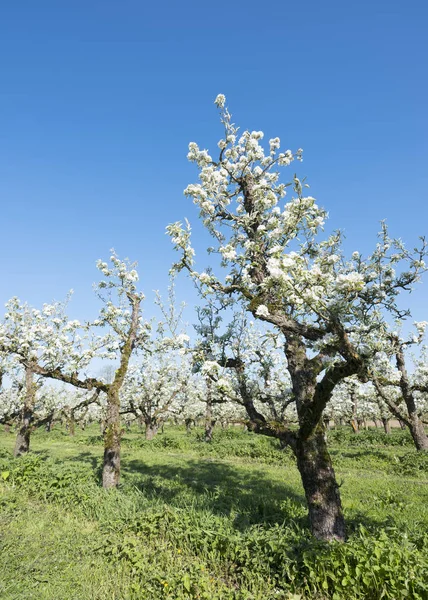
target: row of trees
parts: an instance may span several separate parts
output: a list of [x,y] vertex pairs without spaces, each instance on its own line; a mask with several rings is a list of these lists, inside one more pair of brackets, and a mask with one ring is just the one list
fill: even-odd
[[[325,436],[326,423],[335,406],[350,404],[355,418],[362,405],[356,395],[390,413],[409,427],[417,449],[428,450],[428,441],[422,421],[427,383],[425,357],[418,358],[416,372],[410,376],[406,364],[409,346],[422,344],[426,323],[415,323],[415,334],[407,337],[400,332],[400,325],[409,314],[398,305],[399,293],[410,290],[424,272],[427,249],[423,238],[420,247],[408,252],[401,241],[391,238],[384,223],[373,253],[365,258],[357,251],[347,260],[342,252],[340,231],[321,237],[326,214],[305,191],[306,184],[295,175],[286,184],[280,180],[280,171],[302,158],[302,151],[281,150],[279,137],[269,140],[267,151],[262,145],[263,132],[238,131],[227,109],[223,94],[216,99],[224,129],[217,159],[191,142],[188,157],[199,168],[199,182],[188,186],[184,193],[197,205],[203,224],[214,239],[209,252],[218,256],[204,272],[196,270],[190,223],[173,223],[166,228],[180,256],[172,271],[187,270],[200,292],[204,306],[199,309],[195,343],[180,328],[180,319],[171,300],[168,309],[159,301],[164,318],[157,325],[144,320],[141,313],[142,293],[137,289],[138,275],[134,266],[112,254],[110,264],[97,262],[104,279],[97,286],[102,305],[98,320],[85,324],[67,319],[65,304],[46,305],[39,311],[11,299],[0,332],[0,349],[5,370],[19,369],[24,397],[16,454],[28,450],[29,434],[36,405],[38,380],[50,378],[82,390],[85,398],[74,400],[73,414],[101,402],[105,409],[103,487],[115,487],[119,482],[121,423],[123,415],[143,419],[151,436],[164,416],[179,410],[185,419],[193,418],[186,408],[198,401],[205,404],[206,438],[210,440],[216,410],[235,404],[251,431],[276,438],[293,450],[306,495],[312,532],[318,538],[345,540],[345,526],[338,487]],[[115,361],[117,367],[111,380],[84,375],[94,357]],[[291,199],[284,201],[288,187],[293,191]]]
[[[182,332],[175,339],[159,335],[163,322],[159,322],[154,339],[150,339],[150,352],[137,354],[129,366],[120,394],[120,414],[125,425],[135,422],[145,429],[146,439],[152,439],[167,420],[190,424],[197,422],[205,424],[205,440],[211,441],[214,423],[246,423],[248,419],[242,398],[246,389],[258,410],[266,413],[268,420],[296,424],[297,418],[291,387],[291,381],[285,372],[286,362],[279,338],[267,329],[260,328],[242,312],[234,314],[227,326],[223,328],[219,309],[208,303],[204,308],[197,308],[199,322],[194,327],[198,334],[191,345],[189,336]],[[31,431],[36,427],[45,426],[49,432],[54,422],[62,422],[73,436],[77,422],[83,429],[90,420],[100,422],[103,432],[106,421],[106,395],[97,391],[91,393],[64,385],[49,385],[39,375],[29,386],[25,371],[17,364],[8,372],[9,385],[0,390],[0,421],[8,426],[20,424],[15,452],[17,456],[28,451]],[[408,426],[411,432],[410,414],[400,390],[403,383],[399,372],[384,354],[377,357],[377,363],[382,362],[381,376],[372,371],[373,382],[363,384],[355,377],[349,378],[336,387],[324,414],[325,426],[349,424],[356,434],[369,423],[385,427],[386,434],[390,432],[390,419],[397,419],[402,427]],[[420,424],[428,415],[428,395],[424,392],[427,363],[422,355],[417,361],[408,382],[413,390],[413,398]],[[110,364],[100,370],[99,378],[108,384],[114,380],[115,368]],[[416,435],[415,447],[424,450]],[[31,413],[22,419],[24,408]],[[384,382],[378,392],[380,376]]]

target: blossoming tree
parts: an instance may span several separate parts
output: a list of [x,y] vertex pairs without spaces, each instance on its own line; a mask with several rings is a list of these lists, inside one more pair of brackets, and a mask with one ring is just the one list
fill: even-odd
[[187,387],[191,374],[189,361],[187,355],[188,350],[189,336],[183,331],[182,316],[185,305],[177,306],[175,297],[174,282],[171,282],[168,292],[168,303],[163,301],[161,296],[157,290],[155,302],[163,316],[157,323],[156,327],[152,326],[153,335],[146,343],[148,352],[130,367],[121,394],[121,413],[131,415],[140,421],[144,421],[146,439],[151,440],[157,433],[159,428],[169,417],[179,415],[187,399]]
[[[324,434],[323,412],[336,385],[345,378],[355,374],[365,377],[365,358],[374,350],[365,346],[363,333],[384,328],[383,309],[398,314],[397,294],[417,280],[424,269],[425,245],[413,253],[408,252],[400,241],[391,239],[384,224],[379,242],[372,255],[365,259],[356,251],[347,262],[341,252],[341,235],[337,232],[320,241],[319,234],[327,216],[312,196],[304,195],[305,185],[295,174],[288,183],[281,183],[279,169],[302,159],[302,151],[282,151],[279,138],[270,139],[267,151],[262,147],[263,132],[257,131],[239,133],[225,105],[225,96],[216,97],[225,134],[219,143],[219,154],[216,159],[195,143],[190,143],[188,158],[199,167],[199,183],[189,185],[184,193],[197,205],[204,225],[213,237],[214,245],[210,250],[220,256],[222,269],[215,275],[211,272],[198,273],[195,269],[190,224],[173,223],[167,229],[182,257],[175,265],[175,270],[186,269],[206,292],[237,297],[255,317],[272,325],[283,335],[285,352],[299,424],[297,431],[254,414],[250,416],[254,431],[279,438],[294,449],[306,496],[312,533],[318,538],[345,540],[345,527],[339,491]],[[408,269],[399,274],[395,273],[394,267],[407,261]],[[291,185],[295,194],[283,205],[287,189]]]
[[12,298],[6,305],[6,313],[3,321],[0,325],[0,346],[5,354],[9,355],[15,382],[22,381],[14,387],[20,387],[20,391],[17,397],[20,401],[21,407],[21,416],[14,453],[16,457],[29,451],[31,430],[34,425],[34,414],[37,397],[37,391],[41,384],[39,368],[39,363],[49,365],[54,360],[57,367],[63,368],[65,364],[72,366],[75,372],[78,362],[86,364],[88,358],[83,350],[82,339],[79,334],[82,325],[77,321],[69,321],[66,315],[66,309],[67,301],[62,303],[45,304],[42,310],[38,310],[20,302],[18,298]]
[[[64,304],[45,305],[41,312],[20,303],[16,298],[9,303],[4,322],[0,328],[0,350],[13,354],[29,374],[27,389],[34,390],[31,378],[35,375],[58,380],[84,390],[91,391],[95,394],[105,393],[107,398],[106,421],[104,436],[103,488],[117,487],[120,475],[120,447],[121,433],[120,410],[120,393],[128,368],[132,352],[137,348],[143,347],[148,335],[149,326],[141,317],[141,303],[144,297],[137,289],[138,274],[134,265],[119,259],[114,252],[110,258],[110,265],[100,260],[96,265],[105,278],[97,284],[96,290],[103,303],[98,320],[84,325],[77,321],[69,321],[65,313]],[[112,383],[85,375],[85,371],[95,356],[119,362]],[[34,396],[31,392],[31,400],[26,403],[34,407]],[[102,331],[102,336],[94,333],[99,327]]]
[[[412,346],[421,344],[427,323],[426,321],[416,323],[417,335],[411,335],[407,339],[397,331],[387,332],[385,336],[385,352],[376,356],[371,365],[370,376],[377,393],[387,406],[393,415],[408,427],[417,450],[422,451],[428,451],[428,439],[422,419],[424,404],[421,394],[428,394],[428,379],[426,375],[426,368],[425,361],[418,360],[415,372],[410,374],[406,365],[406,350]],[[390,361],[395,361],[395,370]]]

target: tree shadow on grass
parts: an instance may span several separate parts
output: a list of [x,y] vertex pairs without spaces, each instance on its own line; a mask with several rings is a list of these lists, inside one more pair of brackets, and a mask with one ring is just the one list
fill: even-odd
[[83,451],[73,456],[67,457],[64,460],[72,462],[79,462],[85,464],[90,463],[93,470],[97,471],[102,469],[102,456],[98,456],[90,452]]
[[[233,517],[235,528],[243,530],[253,525],[295,524],[300,528],[308,528],[307,506],[303,491],[299,492],[287,482],[287,469],[284,467],[284,482],[275,482],[262,471],[262,465],[256,465],[254,471],[244,470],[216,460],[204,458],[190,460],[186,458],[181,464],[161,464],[149,465],[140,460],[124,460],[122,464],[123,482],[124,490],[129,487],[139,489],[148,500],[160,501],[173,507],[211,513],[215,515]],[[393,524],[393,518],[378,519],[359,511],[347,515],[348,532],[352,533],[362,525],[371,530]],[[102,457],[84,451],[72,457],[67,457],[66,461],[90,464],[100,482],[102,470]]]
[[267,477],[259,470],[255,472],[243,471],[225,463],[204,459],[193,459],[179,465],[147,465],[138,460],[132,460],[124,462],[125,477],[143,492],[146,497],[161,500],[173,506],[181,508],[191,507],[197,510],[210,512],[214,514],[233,516],[235,525],[240,529],[255,524],[269,524],[293,521],[301,525],[307,525],[305,500],[303,494],[298,494],[288,484],[278,484]]

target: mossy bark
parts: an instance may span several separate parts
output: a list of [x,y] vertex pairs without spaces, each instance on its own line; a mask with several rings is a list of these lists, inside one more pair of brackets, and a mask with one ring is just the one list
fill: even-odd
[[329,541],[334,540],[345,541],[345,524],[338,485],[336,479],[330,455],[328,451],[323,429],[321,424],[308,439],[298,438],[295,450],[296,458],[304,489],[308,507],[309,519],[312,532],[315,537]]
[[120,479],[120,458],[121,438],[120,407],[119,394],[113,390],[109,390],[107,411],[106,426],[104,433],[104,455],[102,480],[104,488],[108,488],[117,487]]
[[120,460],[121,438],[122,432],[121,428],[120,407],[120,391],[125,379],[128,368],[131,355],[135,345],[137,335],[141,298],[137,296],[129,295],[129,299],[132,304],[132,311],[130,327],[121,350],[120,363],[119,367],[115,373],[114,379],[112,383],[108,385],[107,398],[107,410],[106,427],[104,433],[104,451],[103,472],[102,479],[104,488],[108,488],[117,487],[120,479]]
[[329,400],[336,383],[349,374],[353,374],[356,365],[352,363],[334,367],[325,373],[322,379],[318,380],[319,371],[324,366],[307,358],[305,346],[298,337],[290,336],[286,348],[286,353],[299,422],[299,428],[296,438],[296,442],[292,447],[297,459],[297,464],[306,496],[310,526],[312,533],[316,538],[328,541],[336,540],[345,541],[345,525],[339,489],[326,441],[323,420],[323,411]]
[[14,456],[17,457],[27,453],[30,448],[31,424],[33,419],[36,394],[36,385],[34,379],[34,372],[30,363],[25,369],[25,397],[20,424],[19,425],[14,451]]

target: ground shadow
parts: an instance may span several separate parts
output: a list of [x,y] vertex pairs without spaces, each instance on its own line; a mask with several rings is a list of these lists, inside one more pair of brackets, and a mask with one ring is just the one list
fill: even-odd
[[[253,525],[295,524],[299,527],[308,528],[307,507],[303,489],[300,494],[287,481],[287,468],[284,466],[284,482],[276,482],[263,472],[263,465],[256,463],[254,471],[244,469],[210,458],[199,458],[189,459],[183,456],[183,462],[179,464],[148,464],[138,459],[123,459],[122,464],[123,481],[125,486],[136,487],[148,498],[182,509],[190,506],[198,511],[207,511],[215,515],[233,516],[234,526],[241,531]],[[347,515],[348,532],[352,533],[362,525],[369,529],[393,524],[393,517],[378,519],[359,511]],[[65,459],[74,462],[89,463],[101,482],[102,457],[86,451]]]

